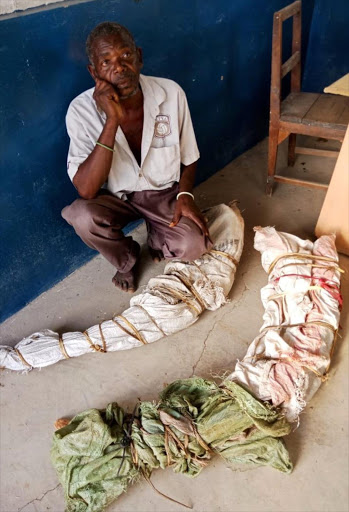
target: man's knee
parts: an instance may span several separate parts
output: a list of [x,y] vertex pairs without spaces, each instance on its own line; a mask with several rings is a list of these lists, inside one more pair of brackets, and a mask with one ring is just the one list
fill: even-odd
[[61,214],[62,218],[68,222],[70,225],[70,213],[69,215],[70,208],[70,204],[62,209]]
[[82,230],[85,231],[90,229],[93,223],[93,219],[95,211],[95,205],[91,204],[88,200],[80,199],[76,199],[71,205],[67,206],[62,210],[61,214],[64,219],[72,226],[78,231]]
[[180,245],[176,256],[184,260],[192,261],[196,259],[201,257],[203,253],[207,251],[205,244],[204,235],[200,236],[194,237],[189,240],[182,241]]
[[[193,222],[193,226],[185,226],[185,229],[181,229],[180,233],[167,244],[170,251],[174,257],[190,261],[194,260],[200,257],[207,251],[206,242],[206,238],[198,227]],[[176,227],[170,229],[176,230]]]

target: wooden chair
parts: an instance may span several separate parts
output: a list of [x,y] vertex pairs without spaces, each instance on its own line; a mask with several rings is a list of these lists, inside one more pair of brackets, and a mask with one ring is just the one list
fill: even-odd
[[[288,153],[288,165],[293,167],[295,160],[295,153],[310,154],[315,154],[319,156],[337,156],[338,152],[296,147],[296,135],[300,134],[343,141],[346,129],[349,122],[349,98],[337,95],[301,92],[301,0],[297,1],[274,13],[272,48],[272,60],[270,106],[268,173],[266,192],[271,196],[274,182],[278,182],[323,189],[327,189],[328,185],[316,182],[303,180],[275,174],[278,145],[289,136]],[[293,16],[292,49],[292,55],[286,62],[282,64],[282,36],[283,22]],[[291,71],[291,92],[281,103],[281,80]]]

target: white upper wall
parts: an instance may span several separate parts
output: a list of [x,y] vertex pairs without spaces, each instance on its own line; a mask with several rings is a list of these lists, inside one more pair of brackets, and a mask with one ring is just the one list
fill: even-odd
[[68,0],[0,0],[0,15],[12,13],[19,10],[25,10],[36,7],[62,2]]

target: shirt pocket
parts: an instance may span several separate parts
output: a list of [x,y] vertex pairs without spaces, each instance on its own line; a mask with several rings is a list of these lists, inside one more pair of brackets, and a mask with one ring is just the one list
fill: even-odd
[[152,187],[153,188],[165,188],[172,185],[172,183],[180,180],[180,148],[179,144],[174,144],[174,145],[155,148],[156,147],[150,147],[142,169],[144,176]]

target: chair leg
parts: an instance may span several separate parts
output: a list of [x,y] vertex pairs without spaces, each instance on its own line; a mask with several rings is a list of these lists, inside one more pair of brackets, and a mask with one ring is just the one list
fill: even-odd
[[276,165],[278,146],[278,138],[279,130],[278,128],[270,127],[269,134],[268,162],[268,175],[266,189],[266,194],[271,196],[273,191],[274,178]]
[[292,132],[289,136],[288,149],[288,166],[294,166],[295,162],[295,158],[296,138],[296,134],[292,134]]

